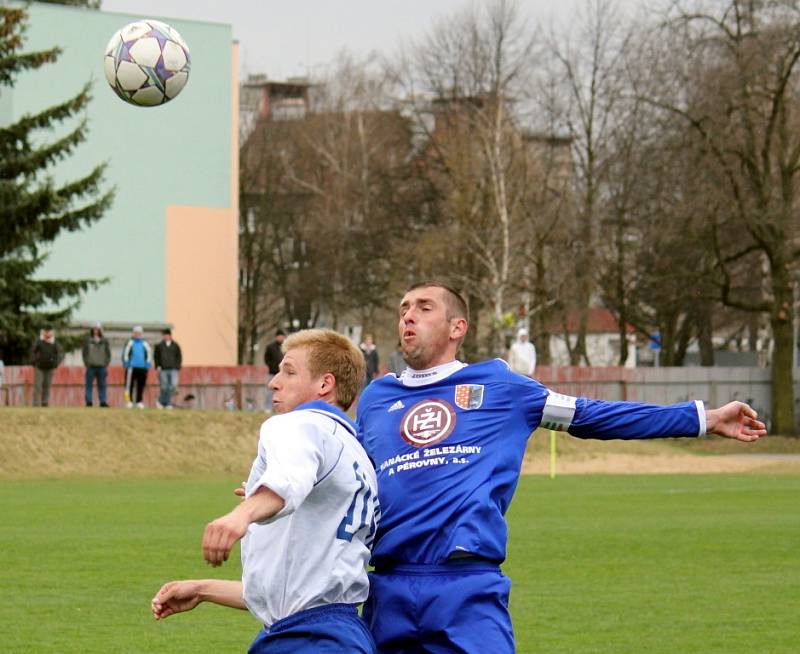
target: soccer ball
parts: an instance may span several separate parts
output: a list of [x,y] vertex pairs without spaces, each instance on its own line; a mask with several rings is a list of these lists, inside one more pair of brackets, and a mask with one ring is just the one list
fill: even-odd
[[106,79],[118,96],[127,102],[140,106],[154,106],[166,103],[178,95],[187,83],[191,65],[189,50],[184,40],[175,29],[160,21],[148,19],[126,25],[112,36],[105,50],[104,65]]

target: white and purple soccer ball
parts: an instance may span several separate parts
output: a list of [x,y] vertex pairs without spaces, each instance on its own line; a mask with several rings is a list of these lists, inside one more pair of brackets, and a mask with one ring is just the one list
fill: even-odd
[[125,101],[138,106],[154,106],[164,104],[177,96],[187,83],[191,65],[189,50],[184,40],[175,29],[160,21],[148,19],[128,24],[113,35],[105,50],[104,65],[106,79],[117,95]]

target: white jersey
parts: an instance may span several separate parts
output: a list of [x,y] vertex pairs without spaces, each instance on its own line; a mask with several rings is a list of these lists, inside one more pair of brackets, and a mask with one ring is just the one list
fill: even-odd
[[367,564],[379,517],[376,476],[371,462],[356,438],[355,424],[334,405],[318,401],[305,404],[291,412],[269,418],[261,427],[257,456],[253,463],[246,487],[247,497],[264,485],[284,499],[286,505],[279,513],[261,524],[251,524],[241,544],[244,601],[252,613],[266,626],[300,611],[333,603],[357,604],[366,600],[368,592]]

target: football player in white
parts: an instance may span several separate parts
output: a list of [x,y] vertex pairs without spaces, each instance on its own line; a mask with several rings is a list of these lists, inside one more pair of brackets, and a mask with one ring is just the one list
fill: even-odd
[[261,427],[258,449],[245,490],[245,498],[234,510],[206,525],[202,544],[204,559],[215,568],[227,560],[233,544],[242,538],[242,581],[185,580],[166,583],[151,601],[156,620],[195,608],[200,602],[210,602],[251,611],[264,626],[249,650],[252,654],[314,652],[375,653],[374,641],[355,608],[367,598],[368,586],[366,567],[380,512],[377,500],[376,476],[371,462],[357,440],[355,426],[343,411],[351,406],[364,379],[364,359],[358,348],[341,334],[328,330],[308,330],[289,335],[284,344],[285,355],[272,382],[274,414]]

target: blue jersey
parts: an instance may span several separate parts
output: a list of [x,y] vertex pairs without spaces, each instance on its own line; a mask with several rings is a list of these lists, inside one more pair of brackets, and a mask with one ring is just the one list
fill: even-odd
[[507,535],[505,515],[516,487],[529,436],[539,426],[565,431],[582,438],[647,438],[669,436],[696,436],[704,432],[704,412],[693,401],[666,407],[625,402],[605,402],[556,394],[535,380],[513,373],[502,359],[465,366],[449,375],[423,385],[409,386],[392,374],[373,381],[364,391],[358,405],[359,438],[376,467],[382,517],[371,561],[377,567],[405,564],[440,564],[454,556],[473,555],[497,562],[505,560]]

